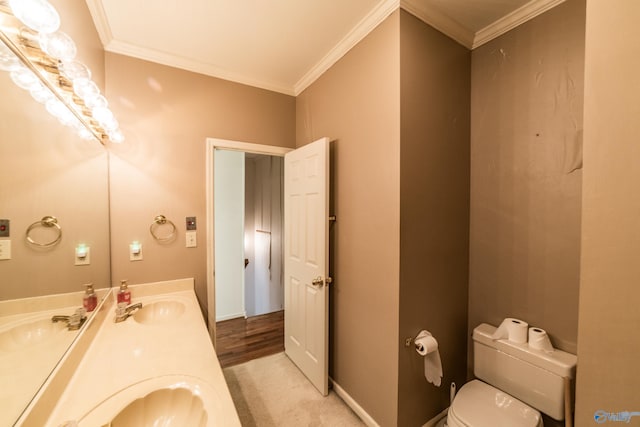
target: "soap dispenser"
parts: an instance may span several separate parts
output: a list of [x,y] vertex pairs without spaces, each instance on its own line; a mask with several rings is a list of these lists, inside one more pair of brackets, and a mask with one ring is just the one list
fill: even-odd
[[127,280],[121,280],[120,288],[117,295],[117,303],[126,303],[128,306],[131,302],[131,293],[128,289],[128,287]]
[[85,294],[83,298],[83,306],[86,311],[89,312],[93,311],[97,305],[97,296],[93,288],[93,283],[88,283],[90,284],[85,284],[86,290]]

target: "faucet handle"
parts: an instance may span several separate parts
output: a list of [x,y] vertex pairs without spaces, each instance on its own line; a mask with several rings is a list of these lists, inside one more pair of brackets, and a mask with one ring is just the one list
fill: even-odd
[[126,314],[127,303],[125,302],[122,302],[118,303],[115,310],[116,316],[121,316]]

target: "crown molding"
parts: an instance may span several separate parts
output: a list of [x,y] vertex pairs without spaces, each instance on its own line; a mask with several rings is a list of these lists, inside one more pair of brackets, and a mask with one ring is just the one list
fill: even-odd
[[475,33],[460,24],[449,16],[442,13],[431,5],[415,0],[401,0],[401,7],[405,10],[469,49],[474,49],[494,39],[516,27],[534,18],[552,8],[567,0],[533,0]]
[[401,7],[405,10],[432,27],[443,33],[468,49],[472,48],[474,40],[474,33],[447,15],[441,12],[432,6],[424,2],[419,2],[415,0],[401,0]]
[[552,8],[562,3],[567,0],[533,0],[475,33],[472,50],[494,39],[516,27],[534,18]]
[[168,66],[206,75],[217,78],[255,87],[288,95],[294,95],[293,89],[288,85],[254,78],[205,63],[156,50],[145,48],[115,40],[112,40],[109,44],[105,46],[105,51],[124,55]]
[[400,6],[400,0],[385,0],[376,7],[366,16],[335,46],[311,69],[294,85],[294,95],[297,96],[315,81],[349,51],[390,15]]
[[293,96],[297,96],[307,88],[390,15],[400,7],[454,40],[469,49],[474,49],[484,44],[562,3],[567,0],[532,0],[523,6],[475,33],[475,34],[452,18],[433,7],[418,0],[384,0],[366,16],[332,49],[293,85],[259,79],[233,72],[213,65],[115,40],[111,31],[107,17],[101,0],[85,0],[105,51],[134,57],[145,60],[202,74]]
[[285,84],[256,79],[207,64],[159,51],[140,47],[132,44],[122,42],[114,39],[101,0],[86,0],[101,41],[106,51],[133,57],[227,80],[289,95],[296,96],[310,85],[385,19],[399,7],[401,0],[386,0],[381,3],[366,16],[326,55],[292,87]]
[[109,25],[105,10],[102,5],[102,1],[98,0],[86,0],[86,3],[93,20],[95,26],[102,45],[105,46],[109,44],[113,40],[113,36]]

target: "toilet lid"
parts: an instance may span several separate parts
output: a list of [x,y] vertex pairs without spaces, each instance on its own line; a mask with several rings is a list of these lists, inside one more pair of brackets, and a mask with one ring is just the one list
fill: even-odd
[[476,427],[536,427],[540,425],[541,416],[539,412],[511,396],[489,385],[478,380],[473,380],[462,387],[456,395],[450,409],[450,414],[465,425]]

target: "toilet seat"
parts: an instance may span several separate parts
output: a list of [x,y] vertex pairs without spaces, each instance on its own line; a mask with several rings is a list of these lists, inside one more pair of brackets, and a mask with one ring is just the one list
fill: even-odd
[[472,380],[461,388],[457,394],[448,412],[447,425],[451,427],[543,427],[542,419],[539,412],[513,397],[479,380]]

